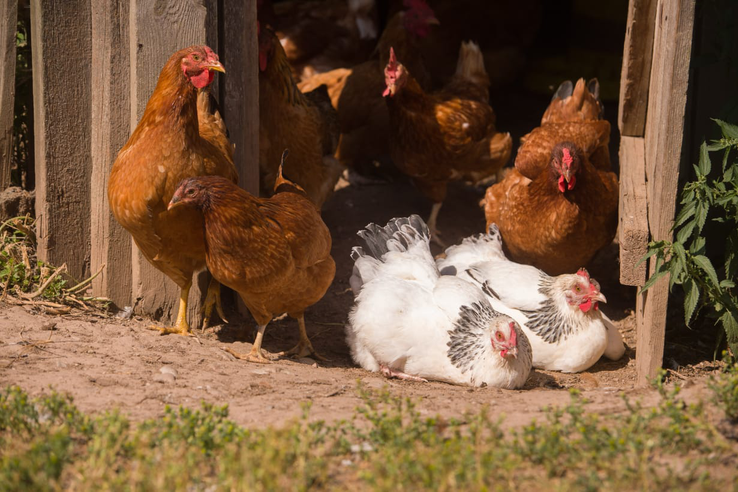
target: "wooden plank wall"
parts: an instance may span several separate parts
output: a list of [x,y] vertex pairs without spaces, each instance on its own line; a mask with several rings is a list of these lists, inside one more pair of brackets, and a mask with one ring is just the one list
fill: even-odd
[[[689,72],[694,22],[694,2],[689,0],[630,0],[629,14],[621,84],[620,128],[623,135],[620,152],[621,172],[620,238],[621,242],[621,282],[632,285],[643,285],[644,272],[633,268],[633,260],[645,253],[647,240],[670,240],[675,210],[679,170],[682,153],[685,109],[689,84]],[[662,281],[637,297],[636,314],[637,321],[636,362],[638,385],[645,386],[662,365],[668,298],[668,282]],[[651,56],[642,54],[651,45]],[[654,266],[652,261],[647,267],[652,274]]]
[[91,66],[91,5],[89,0],[68,0],[61,2],[31,0],[33,60],[33,92],[34,100],[37,232],[39,258],[54,265],[66,263],[70,274],[78,280],[90,275],[90,214],[91,140],[90,136],[92,75]]
[[[112,218],[107,201],[107,178],[115,158],[135,127],[155,86],[161,68],[174,51],[190,45],[207,43],[217,51],[229,52],[228,75],[217,75],[213,90],[220,97],[231,136],[237,144],[237,163],[247,189],[258,189],[258,85],[256,69],[256,2],[227,0],[77,0],[62,2],[32,0],[32,19],[36,151],[37,159],[37,211],[39,215],[39,256],[53,264],[66,263],[74,277],[84,277],[103,269],[93,283],[93,294],[110,298],[120,307],[137,304],[137,312],[156,317],[166,324],[175,316],[180,292],[175,284],[152,267],[139,253],[128,235]],[[192,290],[189,315],[193,327],[198,325],[201,294],[196,280]],[[218,78],[234,75],[234,82],[227,88]],[[204,285],[206,276],[202,275],[198,284]],[[221,13],[228,11],[228,23]]]
[[17,11],[17,0],[0,0],[0,192],[10,185],[11,168],[12,164],[14,103],[15,83]]

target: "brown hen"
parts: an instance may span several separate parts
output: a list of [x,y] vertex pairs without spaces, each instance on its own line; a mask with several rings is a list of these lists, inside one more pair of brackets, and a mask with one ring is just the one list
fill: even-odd
[[361,170],[370,169],[373,161],[389,155],[389,114],[381,93],[385,87],[383,73],[390,47],[394,46],[396,54],[409,63],[409,67],[417,77],[422,87],[429,88],[430,79],[418,49],[419,42],[429,34],[432,26],[438,23],[432,10],[421,0],[406,1],[407,10],[393,15],[379,39],[375,55],[369,60],[352,68],[340,68],[308,78],[299,84],[300,91],[309,91],[325,84],[332,102],[338,113],[341,134],[341,138],[336,156],[344,165]]
[[[198,114],[198,90],[204,90],[213,80],[215,71],[225,72],[216,55],[208,46],[194,46],[180,50],[172,55],[161,71],[156,88],[149,100],[141,119],[126,145],[120,151],[111,171],[108,183],[108,197],[112,213],[120,224],[130,232],[136,244],[147,260],[173,280],[181,289],[179,310],[175,327],[157,328],[163,333],[190,334],[186,317],[188,296],[193,273],[205,266],[205,243],[202,229],[192,226],[200,220],[198,211],[191,209],[167,210],[167,206],[179,182],[184,178],[200,175],[218,175],[236,183],[238,177],[232,158],[233,149],[221,130],[225,127],[216,123],[221,117],[211,113],[205,92],[201,92]],[[206,323],[214,302],[219,309],[219,284],[211,283],[205,305]],[[203,119],[202,127],[197,121]]]
[[498,226],[511,260],[535,266],[552,276],[573,272],[589,262],[597,251],[611,243],[617,229],[618,181],[614,173],[596,169],[584,153],[573,142],[564,142],[555,146],[551,153],[549,165],[532,180],[524,176],[516,169],[511,170],[503,181],[488,188],[484,201],[487,228],[494,223]]
[[274,316],[285,312],[298,321],[300,336],[298,345],[286,353],[301,357],[310,354],[319,358],[307,336],[303,311],[323,298],[335,275],[335,263],[330,254],[331,237],[328,229],[300,187],[282,177],[280,165],[274,197],[264,199],[255,197],[227,180],[216,176],[192,178],[183,181],[169,203],[169,210],[195,210],[202,212],[207,248],[207,266],[216,279],[239,293],[258,325],[258,333],[251,351],[247,356],[232,352],[237,357],[256,362],[270,362],[261,349],[265,328]]
[[424,92],[407,68],[398,61],[392,51],[385,72],[386,85],[385,94],[390,116],[390,147],[392,159],[400,170],[411,177],[422,193],[434,202],[428,224],[432,239],[440,243],[436,224],[439,210],[446,195],[448,180],[462,178],[476,182],[496,174],[509,159],[513,141],[508,133],[498,133],[495,124],[495,113],[488,103],[488,80],[481,53],[473,41],[461,45],[456,74],[443,90],[429,94]]
[[[284,51],[276,35],[270,28],[259,26],[259,68],[260,136],[259,159],[262,192],[267,195],[273,191],[282,152],[287,147],[294,156],[287,166],[286,173],[305,190],[308,197],[319,210],[330,195],[343,169],[333,156],[337,139],[337,126],[330,123],[335,117],[335,111],[329,104],[320,102],[320,94],[309,97],[299,91],[292,77]],[[326,91],[318,87],[317,91]]]

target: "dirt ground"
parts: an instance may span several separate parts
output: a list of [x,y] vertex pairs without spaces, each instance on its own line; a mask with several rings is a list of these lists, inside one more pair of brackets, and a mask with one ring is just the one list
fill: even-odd
[[[622,410],[621,392],[643,399],[644,403],[657,401],[655,390],[635,388],[634,348],[635,344],[634,314],[635,289],[618,284],[617,244],[600,254],[589,268],[592,276],[600,280],[609,303],[601,308],[615,321],[630,348],[619,362],[601,361],[584,374],[570,375],[535,370],[523,391],[459,387],[441,383],[419,383],[389,380],[354,366],[345,343],[343,326],[353,302],[348,281],[352,266],[349,251],[358,241],[355,232],[370,222],[384,223],[392,217],[417,213],[427,216],[431,205],[403,178],[388,183],[358,186],[350,185],[338,190],[326,207],[323,217],[334,235],[333,254],[338,266],[335,281],[323,300],[308,311],[305,319],[314,347],[331,361],[318,364],[311,360],[280,360],[267,366],[239,361],[222,349],[229,347],[242,352],[248,351],[254,332],[252,319],[232,314],[229,324],[219,324],[194,338],[161,335],[148,329],[150,320],[82,315],[49,316],[16,306],[0,305],[0,388],[15,383],[35,395],[52,388],[72,394],[81,409],[94,412],[117,408],[137,420],[161,415],[166,405],[198,407],[200,400],[229,405],[232,418],[244,426],[277,425],[301,413],[301,403],[312,400],[311,418],[330,420],[349,418],[360,401],[355,392],[358,379],[371,388],[389,387],[394,394],[421,399],[421,412],[454,416],[488,405],[493,413],[506,416],[506,425],[518,425],[540,416],[542,407],[569,402],[568,388],[579,388],[592,403],[590,408],[604,413]],[[444,240],[451,244],[484,228],[484,217],[477,204],[484,190],[455,182],[438,219]],[[672,377],[683,381],[685,399],[697,399],[706,394],[705,376],[719,367],[689,349],[690,357],[667,346],[667,363],[680,372]],[[289,348],[297,342],[296,321],[283,319],[271,323],[266,330],[264,348],[272,353]]]

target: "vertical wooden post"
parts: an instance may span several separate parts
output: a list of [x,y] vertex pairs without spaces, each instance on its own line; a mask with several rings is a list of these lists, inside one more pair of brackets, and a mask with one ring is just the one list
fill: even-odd
[[[652,65],[645,132],[646,172],[649,228],[652,240],[672,240],[671,232],[675,211],[678,180],[683,141],[684,119],[688,88],[695,6],[693,0],[660,0],[656,7]],[[647,380],[655,375],[662,363],[669,289],[667,281],[663,280],[655,284],[643,297],[643,323],[639,325],[637,340],[638,357],[636,363],[639,385],[647,384]],[[655,266],[651,263],[650,268],[652,274]]]
[[31,0],[32,25],[34,117],[36,169],[36,203],[38,246],[38,258],[56,265],[67,264],[70,274],[78,278],[89,276],[90,246],[90,200],[91,148],[90,131],[91,109],[91,8],[90,0],[69,0],[56,2]]
[[224,88],[222,95],[224,117],[229,129],[231,141],[235,146],[235,163],[239,173],[239,185],[256,196],[259,191],[259,173],[258,160],[259,126],[258,56],[256,25],[256,1],[223,0],[222,24],[221,57],[228,71],[227,75],[224,79]]
[[10,178],[13,152],[13,128],[16,54],[17,6],[17,0],[0,0],[0,192],[10,185]]
[[[206,42],[206,27],[214,23],[207,23],[207,15],[218,15],[213,8],[209,13],[203,0],[131,0],[129,23],[130,27],[131,105],[131,121],[134,128],[142,115],[148,100],[154,89],[161,69],[172,54],[183,47]],[[134,244],[132,256],[133,301],[137,303],[137,310],[157,317],[168,322],[175,316],[179,297],[179,289],[176,284],[149,264]],[[201,289],[204,279],[194,279],[190,298],[188,318],[192,327],[196,327],[200,321],[199,312],[203,295]]]
[[91,212],[91,269],[93,273],[103,268],[101,273],[92,283],[94,295],[109,297],[119,308],[131,304],[131,237],[116,221],[111,214],[107,198],[107,182],[109,174],[118,152],[127,141],[131,130],[130,91],[131,87],[128,37],[129,31],[128,18],[129,2],[125,0],[92,0],[92,82],[94,89],[92,93],[92,130]]

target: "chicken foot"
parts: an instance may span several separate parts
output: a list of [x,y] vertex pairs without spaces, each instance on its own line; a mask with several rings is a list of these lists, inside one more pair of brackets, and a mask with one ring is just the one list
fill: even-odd
[[203,322],[201,330],[204,331],[209,327],[210,320],[214,306],[218,315],[224,323],[229,323],[225,316],[222,309],[220,291],[221,293],[220,284],[215,278],[212,278],[208,288],[206,298],[204,302],[201,314],[203,314]]
[[251,350],[248,354],[242,354],[229,348],[224,349],[230,354],[239,359],[257,363],[263,363],[267,364],[272,362],[271,358],[269,358],[261,348],[264,333],[267,325],[259,325],[257,334]]
[[301,358],[309,355],[316,359],[323,361],[329,361],[327,359],[316,352],[311,343],[307,335],[304,318],[304,314],[297,317],[300,335],[300,339],[297,345],[290,350],[278,353],[277,355],[284,356],[291,356],[295,358]]
[[380,365],[380,373],[387,378],[395,378],[412,381],[419,382],[429,382],[425,379],[417,376],[407,374],[403,372],[392,369],[386,365]]
[[427,224],[430,234],[430,240],[435,243],[442,248],[446,249],[446,245],[440,238],[441,232],[437,228],[437,219],[443,202],[439,202],[433,204],[430,216],[427,222]]
[[176,322],[175,322],[174,326],[166,327],[155,325],[148,327],[153,330],[159,331],[161,335],[170,334],[177,334],[185,336],[194,336],[191,332],[187,319],[187,310],[188,298],[191,285],[191,281],[185,287],[181,288],[179,308]]

